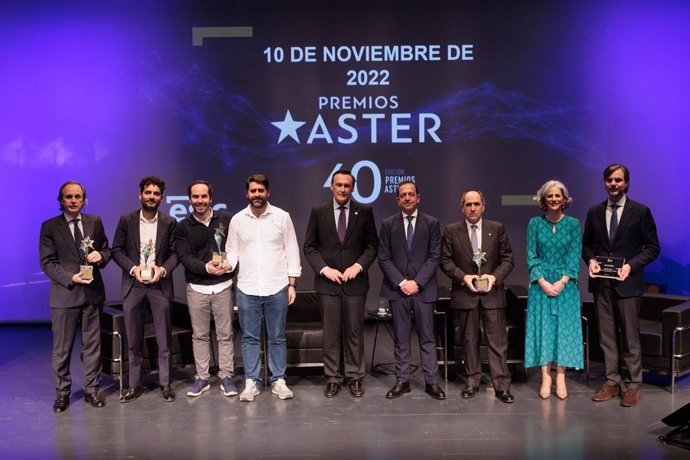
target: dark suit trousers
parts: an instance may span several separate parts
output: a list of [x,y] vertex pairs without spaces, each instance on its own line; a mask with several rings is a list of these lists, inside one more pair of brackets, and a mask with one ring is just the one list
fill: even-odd
[[71,391],[71,378],[70,369],[71,355],[77,331],[81,323],[81,333],[82,343],[81,356],[85,378],[83,387],[86,394],[92,393],[98,389],[101,369],[100,307],[100,305],[86,305],[80,307],[64,308],[51,308],[51,318],[53,338],[52,361],[52,372],[58,394],[69,395]]
[[171,303],[162,293],[158,286],[146,286],[136,282],[123,301],[123,308],[128,346],[129,368],[129,387],[141,386],[141,371],[145,338],[144,336],[147,299],[150,306],[153,319],[158,351],[159,385],[164,386],[170,384],[171,364]]
[[347,381],[364,379],[365,371],[363,324],[364,318],[364,308],[367,296],[328,295],[320,294],[320,302],[323,325],[323,353],[324,373],[327,381],[340,383],[343,379]]
[[482,373],[479,349],[481,335],[480,326],[480,316],[484,328],[489,366],[493,386],[496,391],[509,391],[510,385],[510,374],[507,362],[507,339],[505,309],[487,309],[480,305],[473,309],[459,309],[453,310],[459,324],[463,350],[463,358],[468,376],[466,384],[470,386],[479,387]]
[[[625,379],[625,387],[636,389],[642,384],[642,374],[639,314],[641,303],[641,297],[620,298],[612,288],[612,281],[602,280],[598,292],[594,293],[595,308],[599,327],[600,344],[604,355],[607,383],[611,385],[621,385],[620,363],[620,356],[629,371]],[[617,341],[619,327],[621,332]],[[619,342],[621,357],[619,354]]]
[[396,364],[396,378],[401,381],[410,381],[412,315],[410,311],[414,311],[414,321],[420,346],[420,360],[426,384],[436,384],[439,380],[433,317],[433,303],[422,303],[416,296],[412,296],[390,301],[391,306],[395,340],[394,349]]

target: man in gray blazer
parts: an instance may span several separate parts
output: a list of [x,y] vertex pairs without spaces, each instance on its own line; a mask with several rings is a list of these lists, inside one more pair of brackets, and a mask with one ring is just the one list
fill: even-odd
[[[507,338],[505,312],[506,305],[505,280],[514,267],[512,249],[504,225],[498,222],[481,219],[485,208],[484,195],[479,191],[467,191],[462,195],[461,210],[466,219],[445,227],[442,243],[442,270],[452,280],[451,303],[462,335],[463,357],[468,375],[465,388],[461,394],[462,398],[469,399],[475,396],[479,388],[481,377],[481,364],[479,356],[480,329],[479,324],[481,317],[487,342],[487,351],[491,376],[496,398],[505,403],[515,402],[510,390],[510,374],[507,362]],[[480,288],[483,277],[485,285]]]
[[370,207],[355,202],[350,198],[356,181],[350,170],[340,170],[333,173],[331,187],[333,198],[324,205],[312,209],[307,228],[304,245],[304,254],[315,275],[315,288],[320,296],[324,332],[323,341],[324,372],[327,380],[325,395],[328,399],[337,396],[343,379],[348,385],[352,397],[363,397],[363,380],[365,373],[363,327],[364,311],[369,284],[367,271],[376,258],[378,239],[373,213]]
[[142,206],[139,210],[123,215],[119,220],[112,246],[112,257],[122,269],[122,285],[121,292],[128,346],[129,368],[129,390],[121,397],[121,402],[129,402],[138,398],[144,391],[141,381],[141,368],[143,357],[146,308],[147,302],[150,307],[154,323],[158,352],[159,383],[163,400],[170,402],[175,399],[175,393],[170,384],[171,367],[171,303],[174,296],[172,273],[179,261],[174,247],[174,239],[176,223],[175,219],[158,211],[165,189],[165,182],[158,177],[149,176],[141,179],[139,198]]
[[[51,281],[49,299],[53,338],[51,366],[57,393],[53,408],[56,413],[64,412],[68,408],[71,391],[70,361],[77,330],[81,323],[82,348],[81,352],[85,377],[84,385],[85,401],[94,407],[104,407],[105,400],[98,390],[101,367],[100,316],[101,308],[105,300],[105,291],[100,270],[110,261],[110,250],[101,219],[97,216],[80,213],[86,202],[86,190],[79,182],[69,181],[60,186],[58,197],[61,214],[42,223],[40,232],[39,251],[41,268]],[[81,270],[81,265],[91,265],[92,276]]]
[[439,384],[438,365],[434,332],[434,303],[437,299],[438,290],[436,277],[441,255],[441,234],[439,220],[418,211],[420,195],[416,184],[410,180],[398,184],[396,200],[401,211],[385,219],[382,224],[379,236],[378,258],[384,277],[381,289],[381,296],[390,302],[395,337],[394,350],[396,362],[396,383],[386,396],[390,400],[410,392],[411,332],[413,318],[415,324],[420,345],[421,365],[426,383],[425,390],[432,398],[442,400],[447,397]]
[[[628,198],[629,172],[625,166],[613,163],[603,171],[604,185],[609,199],[590,208],[587,214],[583,236],[582,256],[589,269],[589,291],[593,293],[598,321],[600,342],[604,355],[606,374],[606,383],[591,399],[596,402],[606,401],[620,394],[622,407],[636,406],[640,398],[639,388],[642,382],[642,369],[638,314],[641,307],[641,297],[644,291],[643,268],[658,257],[660,249],[655,222],[649,208]],[[620,258],[624,263],[617,273],[619,279],[599,278],[601,267],[596,256]],[[622,379],[619,370],[619,342],[621,347],[621,355],[626,365],[627,375]],[[626,388],[621,388],[622,382]]]

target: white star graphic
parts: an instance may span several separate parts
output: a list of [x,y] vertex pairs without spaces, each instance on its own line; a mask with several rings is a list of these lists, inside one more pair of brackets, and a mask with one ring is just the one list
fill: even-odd
[[293,119],[289,110],[287,110],[284,120],[276,122],[271,122],[271,124],[279,128],[281,132],[279,137],[278,144],[282,142],[288,136],[298,143],[300,143],[296,130],[300,127],[305,124],[305,122],[292,120]]

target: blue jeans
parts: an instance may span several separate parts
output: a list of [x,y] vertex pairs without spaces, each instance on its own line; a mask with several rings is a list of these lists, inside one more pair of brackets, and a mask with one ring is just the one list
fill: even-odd
[[238,308],[240,324],[243,334],[241,343],[245,374],[245,379],[253,379],[257,384],[261,384],[260,371],[260,360],[262,324],[265,317],[268,348],[268,361],[271,374],[270,383],[285,376],[286,362],[287,355],[285,333],[286,319],[288,307],[288,286],[275,294],[264,297],[244,294],[239,288],[236,292],[236,300]]

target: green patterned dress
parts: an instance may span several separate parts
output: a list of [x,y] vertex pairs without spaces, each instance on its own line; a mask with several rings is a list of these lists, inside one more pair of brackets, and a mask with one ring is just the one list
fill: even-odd
[[[560,366],[583,369],[583,345],[580,292],[577,283],[581,252],[581,228],[578,219],[566,215],[555,225],[543,215],[531,219],[528,226],[527,239],[527,260],[530,282],[528,298],[525,345],[525,367],[541,366],[553,362]],[[571,279],[557,297],[548,297],[539,285],[538,280],[543,277],[546,281],[553,283],[560,279],[565,274]]]

